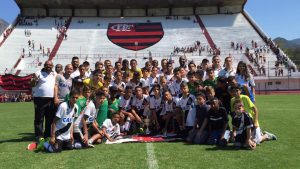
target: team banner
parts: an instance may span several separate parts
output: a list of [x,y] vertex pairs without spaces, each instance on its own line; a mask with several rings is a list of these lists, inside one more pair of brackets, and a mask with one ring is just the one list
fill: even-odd
[[19,90],[30,91],[31,89],[30,82],[32,75],[30,75],[22,77],[9,74],[5,75],[0,75],[0,86],[5,90]]
[[151,23],[111,23],[108,25],[107,36],[110,41],[115,44],[123,48],[130,50],[136,51],[144,49],[149,47],[155,44],[160,41],[163,37],[164,36],[164,32],[161,23],[155,22]]

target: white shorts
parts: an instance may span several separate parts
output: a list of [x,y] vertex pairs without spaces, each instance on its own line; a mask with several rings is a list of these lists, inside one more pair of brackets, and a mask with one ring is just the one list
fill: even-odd
[[262,133],[260,127],[256,127],[258,128],[252,130],[252,138],[255,142],[256,144],[260,144],[262,141]]

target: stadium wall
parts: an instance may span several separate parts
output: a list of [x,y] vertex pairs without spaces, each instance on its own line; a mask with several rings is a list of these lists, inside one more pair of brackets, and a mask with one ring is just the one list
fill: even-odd
[[181,16],[190,15],[194,15],[194,11],[193,8],[172,8],[172,15],[177,15]]
[[121,9],[100,9],[99,14],[101,17],[119,17],[123,14],[122,13]]
[[300,78],[286,77],[281,78],[277,77],[278,78],[274,77],[275,78],[261,79],[255,79],[256,86],[255,88],[256,90],[256,94],[257,92],[268,91],[283,91],[296,90],[300,90]]
[[97,17],[98,14],[97,9],[75,9],[74,12],[74,16],[79,17]]
[[49,9],[49,16],[53,17],[60,16],[66,17],[67,16],[72,16],[72,9]]
[[45,9],[41,8],[23,8],[22,10],[22,14],[25,16],[47,16],[47,13]]
[[152,8],[148,9],[148,16],[165,16],[169,15],[169,8]]
[[123,16],[132,17],[142,17],[146,16],[146,10],[144,9],[124,9],[123,12]]
[[196,7],[195,13],[198,15],[214,14],[218,14],[218,8],[217,6],[214,6],[210,7]]
[[220,13],[222,14],[235,13],[239,13],[243,11],[243,10],[242,6],[237,5],[235,6],[224,6],[220,7]]

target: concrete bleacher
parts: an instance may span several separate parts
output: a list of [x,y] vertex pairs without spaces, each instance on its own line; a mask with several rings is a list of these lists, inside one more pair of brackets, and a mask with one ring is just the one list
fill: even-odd
[[[61,58],[68,56],[73,57],[68,54],[79,55],[84,58],[88,58],[89,61],[102,60],[109,58],[113,60],[117,60],[119,56],[129,58],[135,58],[136,54],[138,60],[149,56],[149,51],[151,51],[152,56],[157,58],[166,57],[172,53],[175,47],[183,47],[192,46],[197,40],[204,44],[207,42],[201,31],[201,30],[198,24],[193,22],[195,16],[190,16],[191,20],[185,20],[181,18],[177,20],[167,19],[164,17],[136,17],[114,18],[81,17],[74,17],[67,33],[68,39],[63,42],[57,54],[57,58],[54,58],[54,60]],[[161,22],[164,30],[164,37],[156,44],[148,48],[136,52],[122,48],[112,43],[107,36],[107,30],[109,23],[146,23],[147,21],[156,22]],[[82,20],[84,23],[77,23]]]
[[[122,18],[116,17],[105,18],[93,17],[73,17],[69,28],[67,32],[67,39],[62,42],[56,56],[53,59],[54,64],[59,63],[65,65],[71,62],[71,58],[75,55],[79,57],[81,62],[88,60],[93,68],[93,64],[97,61],[103,61],[108,59],[114,62],[120,57],[130,59],[136,58],[140,67],[144,66],[145,61],[149,57],[150,53],[153,58],[159,60],[163,58],[169,58],[175,47],[190,47],[194,45],[196,41],[200,41],[202,46],[207,47],[208,43],[198,23],[194,21],[196,16],[190,16],[190,21],[182,17],[166,19],[166,17],[126,17]],[[39,50],[41,43],[47,54],[47,48],[52,49],[56,42],[58,32],[55,24],[55,20],[63,23],[67,18],[60,19],[47,17],[38,19],[38,25],[35,24],[34,19],[27,19],[28,22],[33,22],[33,26],[24,26],[18,25],[10,36],[0,49],[0,65],[2,69],[8,68],[10,71],[22,53],[22,49],[25,48],[25,55],[16,69],[22,70],[21,76],[34,72],[42,67],[44,62],[48,59],[48,55],[42,55],[42,51]],[[267,45],[253,28],[242,14],[233,14],[231,15],[200,15],[201,19],[210,35],[217,47],[221,49],[221,55],[222,65],[225,58],[230,55],[234,58],[234,68],[240,60],[244,61],[250,64],[244,53],[245,46],[251,48],[251,40],[257,42],[259,46]],[[109,40],[107,36],[107,31],[109,23],[144,23],[149,22],[161,22],[164,31],[164,35],[162,39],[154,45],[142,50],[136,51],[127,50],[116,45]],[[189,61],[194,60],[198,65],[204,57],[211,61],[212,54],[207,51],[202,52],[200,56],[197,50],[195,53],[185,53]],[[231,49],[230,44],[232,41],[236,43],[243,43],[244,48],[242,52]],[[36,49],[32,51],[32,56],[29,57],[28,52],[30,48],[28,45],[28,40],[34,40]],[[267,62],[272,63],[276,61],[276,55],[271,52],[266,54]],[[267,74],[273,77],[275,66],[269,64],[264,67],[271,70]],[[185,54],[183,53],[174,54],[175,66],[178,66],[178,57]],[[25,30],[31,30],[31,37],[26,37],[24,33]]]
[[[243,55],[246,48],[252,49],[251,41],[257,42],[258,46],[261,47],[267,45],[264,41],[248,21],[243,14],[239,13],[238,14],[224,15],[202,15],[200,16],[207,30],[214,41],[214,42],[218,48],[221,48],[221,55],[223,51],[227,51],[227,53],[231,53],[234,57],[242,57],[239,55]],[[276,72],[272,70],[275,69],[275,62],[277,61],[276,56],[271,50],[270,53],[265,53],[266,61],[265,68],[271,71],[267,74],[274,77]],[[231,49],[230,42],[239,43],[243,43],[243,51]],[[252,65],[255,69],[258,74],[258,68]],[[288,71],[284,71],[286,76],[287,72]],[[249,65],[250,63],[248,60],[247,62]],[[254,53],[253,50],[250,52]]]
[[[55,18],[40,18],[37,23],[33,21],[36,19],[26,19],[26,22],[33,24],[31,25],[17,25],[13,32],[0,49],[0,66],[3,68],[7,68],[13,72],[11,73],[16,73],[12,69],[14,65],[18,59],[23,53],[23,47],[25,51],[24,58],[21,65],[18,65],[21,68],[27,68],[24,66],[22,66],[23,62],[26,65],[29,54],[29,50],[31,50],[32,57],[37,55],[41,57],[42,56],[42,51],[40,51],[40,43],[44,48],[46,53],[48,48],[52,49],[56,41],[57,30],[54,22]],[[34,41],[35,46],[34,50],[28,46],[28,40]],[[31,34],[30,36],[25,36],[25,30],[30,30]],[[30,57],[29,60],[33,60]]]

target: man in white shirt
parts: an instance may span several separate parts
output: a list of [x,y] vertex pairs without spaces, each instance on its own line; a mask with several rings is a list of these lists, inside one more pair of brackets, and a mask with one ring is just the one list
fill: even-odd
[[[33,87],[33,92],[34,104],[35,112],[34,125],[36,141],[38,142],[41,138],[46,138],[51,136],[50,132],[51,130],[51,124],[53,120],[54,116],[54,93],[55,79],[57,74],[52,70],[53,66],[53,62],[49,60],[45,62],[44,67],[43,69],[33,74],[33,78],[31,80],[31,84]],[[45,130],[43,130],[43,129],[44,117],[45,119]]]

